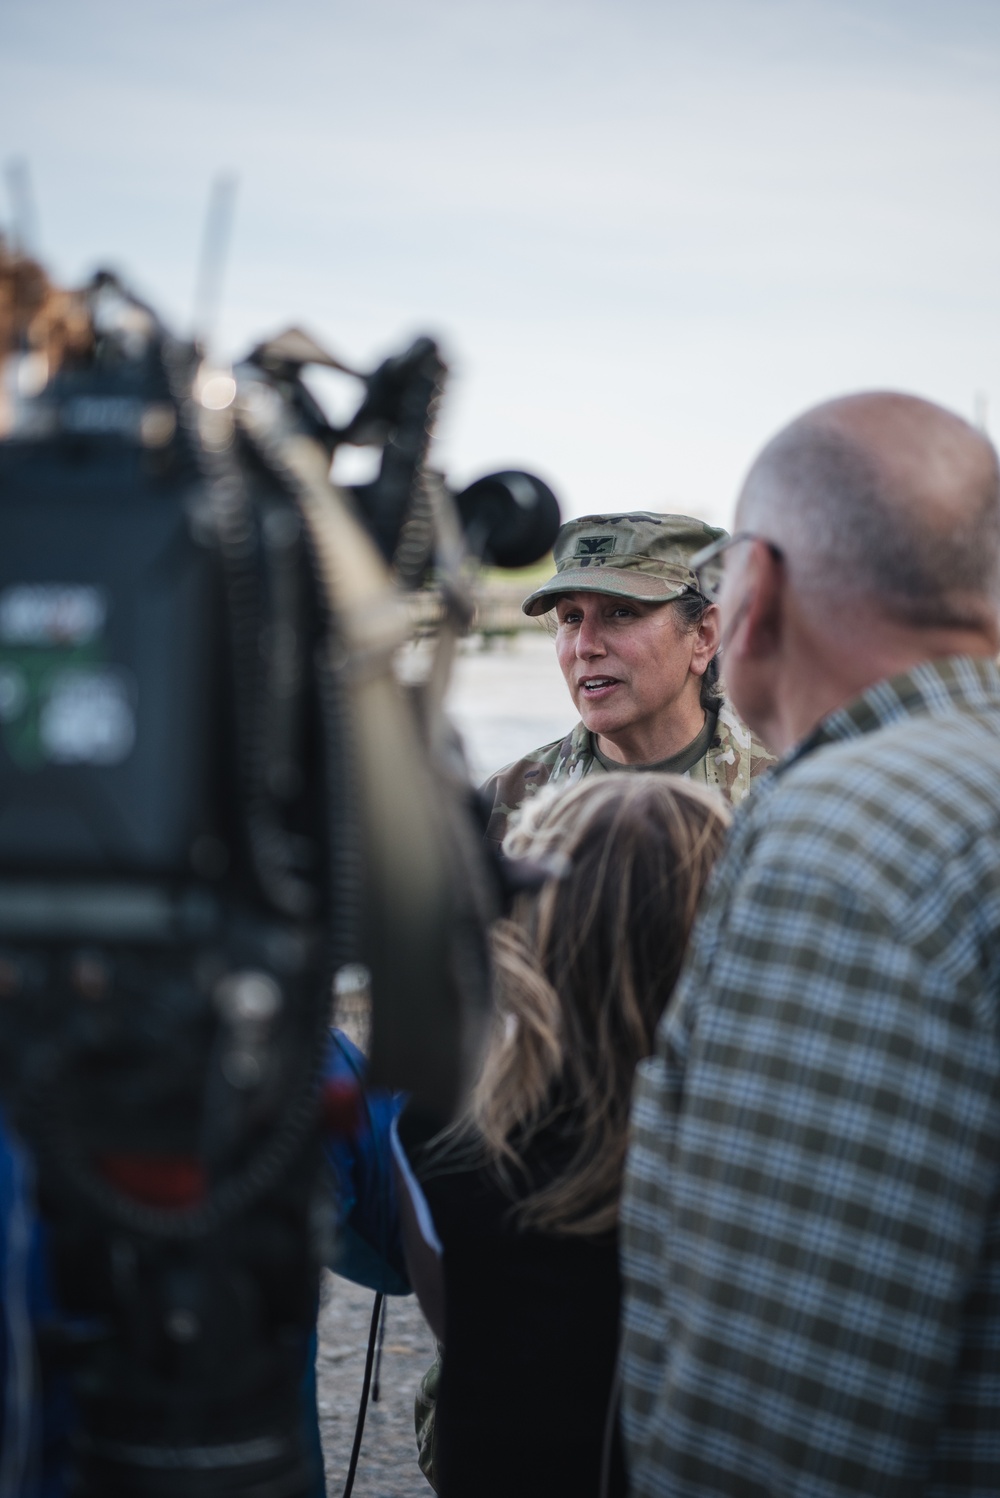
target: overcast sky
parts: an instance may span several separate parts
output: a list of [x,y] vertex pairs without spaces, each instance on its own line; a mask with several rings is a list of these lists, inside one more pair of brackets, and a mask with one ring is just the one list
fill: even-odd
[[122,266],[178,327],[189,323],[202,217],[213,175],[228,169],[240,178],[219,345],[233,355],[260,335],[297,321],[356,363],[369,363],[424,329],[441,337],[455,371],[439,451],[457,481],[503,463],[533,467],[553,482],[568,514],[632,507],[679,509],[725,522],[753,451],[798,409],[843,390],[889,386],[920,392],[972,417],[980,391],[994,436],[1000,426],[1000,5],[993,0],[339,0],[0,0],[0,152],[30,161],[43,254],[61,278],[76,280],[103,262]]

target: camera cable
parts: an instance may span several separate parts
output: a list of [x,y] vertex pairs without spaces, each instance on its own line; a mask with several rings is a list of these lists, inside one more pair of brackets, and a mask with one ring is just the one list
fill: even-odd
[[384,1326],[383,1308],[385,1298],[383,1292],[376,1292],[370,1326],[360,1405],[348,1471],[342,1498],[350,1498],[353,1488],[363,1436],[376,1353],[376,1346],[381,1347],[380,1327]]

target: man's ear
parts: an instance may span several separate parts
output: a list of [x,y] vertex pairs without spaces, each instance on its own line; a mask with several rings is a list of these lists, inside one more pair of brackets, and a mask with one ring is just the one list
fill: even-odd
[[743,595],[732,629],[732,639],[727,644],[728,651],[749,660],[772,657],[780,642],[783,618],[782,559],[764,542],[755,540],[747,557],[741,582]]

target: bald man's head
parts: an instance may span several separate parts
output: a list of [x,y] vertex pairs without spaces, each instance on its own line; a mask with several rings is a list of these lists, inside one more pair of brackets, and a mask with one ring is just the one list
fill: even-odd
[[821,405],[801,416],[767,445],[749,472],[737,509],[737,528],[760,532],[779,545],[788,560],[790,575],[803,593],[812,592],[836,609],[868,604],[887,616],[910,626],[959,626],[996,616],[1000,601],[1000,475],[996,452],[987,439],[962,419],[929,402],[897,393],[855,395]]

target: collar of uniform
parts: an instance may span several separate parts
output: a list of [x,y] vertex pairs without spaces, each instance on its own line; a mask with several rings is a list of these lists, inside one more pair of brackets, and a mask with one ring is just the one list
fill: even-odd
[[571,749],[569,758],[568,767],[573,768],[582,759],[592,757],[592,738],[582,721],[577,723],[571,733]]
[[1000,670],[995,660],[979,657],[951,657],[919,664],[909,671],[876,683],[850,702],[827,716],[781,764],[782,770],[825,744],[845,741],[873,732],[910,717],[928,716],[937,717],[951,716],[958,711],[973,711],[1000,706]]
[[594,757],[607,771],[641,773],[665,773],[684,774],[705,757],[711,747],[722,744],[716,736],[719,714],[717,708],[706,713],[704,722],[696,737],[675,754],[657,762],[642,764],[623,764],[613,760],[602,753],[598,746],[597,735],[589,734],[591,751]]
[[[577,723],[561,743],[558,758],[549,781],[556,781],[575,777],[574,773],[584,761],[591,761],[593,757],[590,733],[582,722]],[[579,773],[586,773],[586,765]]]

